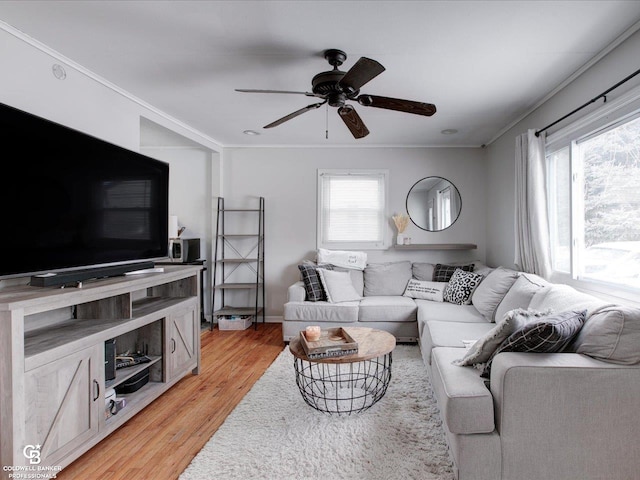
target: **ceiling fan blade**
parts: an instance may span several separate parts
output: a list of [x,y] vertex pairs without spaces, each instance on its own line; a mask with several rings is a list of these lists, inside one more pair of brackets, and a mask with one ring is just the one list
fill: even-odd
[[436,113],[436,106],[432,104],[413,101],[372,95],[361,95],[356,99],[361,105],[387,109],[425,116],[431,116]]
[[340,117],[356,139],[362,138],[366,136],[370,133],[360,117],[356,111],[353,107],[349,105],[344,106],[339,108],[338,111]]
[[326,102],[321,102],[314,104],[309,105],[296,111],[281,118],[263,127],[264,128],[272,128],[277,126],[302,114],[307,112],[318,108],[326,103]]
[[339,86],[348,94],[355,92],[368,82],[386,70],[379,62],[365,57],[361,57],[342,78],[339,82]]
[[319,96],[311,92],[290,91],[282,90],[273,90],[251,89],[234,89],[238,92],[251,93],[266,93],[289,94],[299,94],[314,97]]

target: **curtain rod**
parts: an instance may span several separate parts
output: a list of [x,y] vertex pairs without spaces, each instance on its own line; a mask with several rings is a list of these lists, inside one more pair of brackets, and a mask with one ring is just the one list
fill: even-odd
[[640,73],[640,68],[605,91],[579,107],[557,120],[543,128],[535,132],[536,137],[540,135],[543,132],[550,128],[586,107],[601,98],[606,102],[606,95],[610,92],[631,79]]

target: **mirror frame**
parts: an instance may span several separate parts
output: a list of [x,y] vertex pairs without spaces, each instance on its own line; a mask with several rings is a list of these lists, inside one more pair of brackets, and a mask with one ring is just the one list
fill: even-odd
[[[441,232],[451,227],[459,219],[462,209],[462,201],[459,189],[449,180],[443,177],[433,175],[423,178],[414,183],[407,194],[405,205],[405,207],[411,221],[414,225],[422,230],[429,232]],[[426,179],[435,179],[433,178],[448,182],[457,194],[459,200],[459,204],[455,218],[452,217],[451,223],[447,226],[441,229],[430,229],[426,226],[421,225],[413,218],[409,209],[409,199],[412,192],[416,186]],[[415,208],[414,210],[414,216],[416,215]]]

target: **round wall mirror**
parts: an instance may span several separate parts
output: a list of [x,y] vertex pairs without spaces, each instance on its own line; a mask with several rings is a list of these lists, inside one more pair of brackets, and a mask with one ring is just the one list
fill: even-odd
[[453,183],[442,177],[433,176],[422,179],[414,184],[407,195],[406,206],[407,212],[412,222],[421,229],[434,232],[443,230],[451,226],[458,219],[461,209],[461,198],[458,190]]

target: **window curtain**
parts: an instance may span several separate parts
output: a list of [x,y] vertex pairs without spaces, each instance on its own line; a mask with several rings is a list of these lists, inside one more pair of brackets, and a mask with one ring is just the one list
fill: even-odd
[[515,171],[515,265],[523,271],[536,274],[547,279],[551,276],[550,248],[546,186],[545,132],[536,137],[535,130],[531,129],[516,138]]

